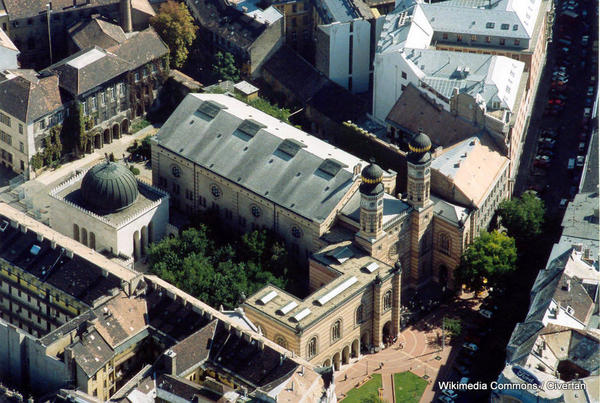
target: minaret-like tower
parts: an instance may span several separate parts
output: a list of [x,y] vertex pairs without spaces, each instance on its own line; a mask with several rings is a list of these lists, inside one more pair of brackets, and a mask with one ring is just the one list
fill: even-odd
[[127,33],[132,32],[133,28],[132,27],[132,19],[131,0],[120,0],[120,8],[121,26],[124,32]]
[[369,165],[364,168],[361,174],[361,183],[359,189],[361,198],[360,209],[360,227],[359,236],[366,239],[379,239],[383,234],[383,205],[384,187],[382,183],[383,177],[383,170],[372,161]]
[[431,141],[425,133],[420,133],[409,142],[409,153],[407,159],[407,176],[408,202],[414,209],[411,215],[410,252],[410,269],[407,277],[413,288],[419,288],[431,279],[431,253],[433,240],[432,235],[433,204],[430,198],[430,189]]
[[425,133],[420,133],[412,139],[409,144],[409,152],[407,160],[407,179],[408,201],[415,209],[423,209],[431,204],[430,195],[430,173],[431,157],[430,153],[431,145],[431,141]]

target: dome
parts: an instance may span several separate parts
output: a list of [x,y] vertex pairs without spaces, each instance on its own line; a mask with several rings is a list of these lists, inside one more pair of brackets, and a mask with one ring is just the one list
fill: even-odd
[[361,175],[361,179],[360,192],[366,195],[377,195],[383,192],[384,188],[382,182],[383,176],[383,172],[382,168],[377,165],[373,162],[372,162],[362,170]]
[[80,189],[82,198],[85,206],[93,210],[105,212],[113,212],[121,210],[129,206],[134,203],[138,196],[138,184],[132,172],[126,166],[113,162],[107,162],[96,165],[87,172],[82,180]]
[[425,153],[431,149],[431,142],[429,137],[425,133],[421,132],[417,135],[410,141],[409,146],[410,151],[420,153]]
[[382,181],[383,175],[383,170],[377,165],[372,162],[362,170],[361,175],[361,179],[363,183],[378,183]]

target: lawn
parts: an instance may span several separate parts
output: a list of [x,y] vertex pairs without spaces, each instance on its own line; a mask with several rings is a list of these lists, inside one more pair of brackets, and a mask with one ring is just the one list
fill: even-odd
[[378,389],[382,387],[381,374],[372,374],[372,378],[360,387],[348,391],[347,396],[341,401],[344,403],[359,403],[365,400],[371,401],[373,397],[378,399],[379,395]]
[[394,385],[396,402],[411,403],[418,403],[427,385],[427,381],[412,373],[413,372],[405,372],[394,374]]

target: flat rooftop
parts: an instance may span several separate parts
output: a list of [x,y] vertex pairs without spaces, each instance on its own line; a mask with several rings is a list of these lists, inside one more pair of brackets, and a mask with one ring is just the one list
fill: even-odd
[[247,299],[244,304],[269,316],[283,325],[293,329],[301,328],[306,329],[316,324],[333,309],[342,305],[347,300],[358,294],[378,276],[383,279],[392,274],[394,268],[368,255],[353,245],[351,239],[346,239],[334,244],[329,245],[317,253],[313,254],[312,259],[324,266],[330,268],[334,273],[338,273],[338,277],[302,300],[287,292],[272,285],[267,286]]

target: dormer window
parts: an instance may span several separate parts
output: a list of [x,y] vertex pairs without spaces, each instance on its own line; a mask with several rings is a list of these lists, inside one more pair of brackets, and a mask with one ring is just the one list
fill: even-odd
[[487,22],[486,24],[486,28],[489,29],[493,29],[495,27],[495,23],[491,22]]
[[510,26],[509,24],[501,24],[501,29],[504,30],[508,30]]

